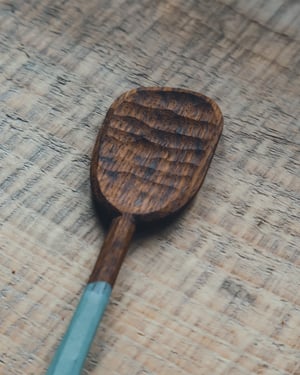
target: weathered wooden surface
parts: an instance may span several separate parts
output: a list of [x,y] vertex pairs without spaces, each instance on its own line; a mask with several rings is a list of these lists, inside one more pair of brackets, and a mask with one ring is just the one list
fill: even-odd
[[118,95],[132,87],[161,85],[183,87],[198,91],[215,99],[222,109],[225,118],[223,135],[204,184],[194,203],[175,223],[155,234],[135,240],[117,281],[104,322],[95,339],[84,373],[100,375],[185,374],[233,374],[300,375],[300,338],[299,176],[300,56],[300,2],[291,0],[131,1],[70,0],[2,1],[0,5],[1,155],[0,174],[1,256],[0,373],[6,375],[43,374],[71,316],[90,271],[103,238],[103,231],[92,207],[89,182],[89,163],[96,134],[109,106]]

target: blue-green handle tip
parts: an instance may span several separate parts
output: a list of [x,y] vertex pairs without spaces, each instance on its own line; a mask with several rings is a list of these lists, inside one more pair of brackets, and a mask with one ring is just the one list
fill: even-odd
[[85,289],[69,326],[54,356],[46,375],[80,375],[87,355],[97,329],[109,300],[112,288],[110,284],[106,282],[101,281],[88,284]]

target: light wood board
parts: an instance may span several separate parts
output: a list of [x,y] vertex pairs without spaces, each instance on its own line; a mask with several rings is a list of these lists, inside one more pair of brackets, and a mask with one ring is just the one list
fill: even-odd
[[108,310],[96,337],[84,369],[84,375],[208,375],[300,375],[300,260],[299,199],[300,181],[299,166],[300,126],[300,2],[295,0],[213,0],[209,1],[103,0],[0,0],[0,286],[0,373],[4,375],[43,374],[71,317],[100,248],[104,233],[92,205],[89,181],[89,164],[95,137],[110,104],[122,92],[141,85],[182,87],[201,92],[217,101],[224,114],[224,132],[204,184],[193,204],[176,222],[156,233],[135,240],[117,281]]

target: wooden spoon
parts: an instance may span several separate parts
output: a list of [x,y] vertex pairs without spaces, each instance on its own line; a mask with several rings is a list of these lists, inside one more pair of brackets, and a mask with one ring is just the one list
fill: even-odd
[[106,208],[113,218],[110,228],[85,290],[68,329],[58,349],[48,370],[47,375],[75,375],[80,373],[90,346],[109,299],[111,292],[135,229],[137,223],[150,222],[172,215],[185,206],[194,196],[199,189],[204,179],[222,131],[223,119],[220,109],[213,100],[201,94],[183,89],[161,88],[139,88],[127,92],[119,97],[110,107],[96,141],[93,153],[91,167],[91,182],[93,194],[97,202]]

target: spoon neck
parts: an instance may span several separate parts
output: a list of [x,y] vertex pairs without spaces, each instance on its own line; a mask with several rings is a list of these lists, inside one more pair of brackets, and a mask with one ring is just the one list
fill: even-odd
[[114,284],[120,269],[129,247],[133,235],[135,231],[135,218],[130,214],[121,214],[121,215],[113,219],[108,232],[106,236],[99,255],[89,279],[88,283],[100,281],[104,281],[108,283],[113,287]]

